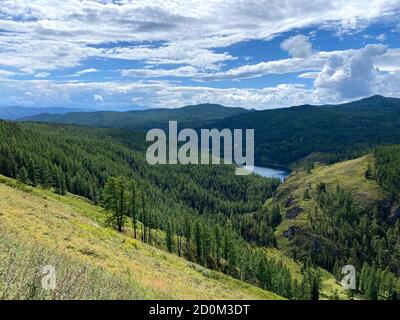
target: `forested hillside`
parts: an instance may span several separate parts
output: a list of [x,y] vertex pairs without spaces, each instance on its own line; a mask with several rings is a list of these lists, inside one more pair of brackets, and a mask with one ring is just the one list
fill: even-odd
[[255,129],[255,159],[257,164],[285,166],[289,166],[298,161],[311,155],[313,160],[331,163],[356,157],[366,153],[379,144],[397,143],[400,139],[400,99],[375,96],[369,98],[340,105],[318,106],[305,105],[281,109],[247,112],[243,109],[227,108],[216,105],[202,105],[173,110],[161,110],[139,111],[124,113],[73,113],[66,115],[42,115],[28,119],[36,121],[83,124],[96,126],[124,128],[134,130],[147,130],[155,127],[166,128],[168,120],[177,120],[181,127],[206,128]]
[[[328,166],[321,165],[296,172],[282,185],[269,203],[269,207],[279,205],[285,213],[283,222],[279,225],[277,233],[278,244],[285,252],[296,260],[309,261],[331,271],[340,279],[342,266],[349,264],[354,265],[359,275],[358,290],[371,299],[396,299],[400,288],[399,278],[400,274],[400,221],[397,216],[399,209],[398,202],[385,189],[392,190],[391,178],[387,180],[382,178],[392,176],[396,161],[391,161],[399,156],[398,147],[376,149],[377,161],[372,155]],[[378,182],[386,188],[381,188]]]
[[399,200],[400,192],[400,145],[395,145],[393,146],[385,146],[376,148],[374,153],[376,160],[376,167],[374,171],[371,166],[368,173],[371,177],[375,177],[380,185],[384,188],[397,200]]
[[148,130],[154,128],[168,128],[168,121],[178,121],[184,127],[193,127],[202,122],[212,120],[221,119],[250,112],[248,110],[240,108],[231,108],[213,104],[201,104],[174,109],[155,109],[121,112],[114,112],[110,111],[102,112],[91,112],[69,113],[65,115],[53,114],[47,113],[24,118],[24,120],[71,124],[89,125],[99,127],[120,128],[134,130]]
[[398,143],[400,139],[400,99],[386,98],[379,96],[369,98],[341,105],[329,106],[313,106],[309,105],[299,106],[283,109],[259,111],[212,122],[206,126],[221,128],[255,128],[255,153],[256,163],[262,164],[289,165],[310,155],[317,153],[315,160],[331,163],[359,156],[366,153],[374,147],[381,144]]
[[[256,176],[236,177],[232,166],[149,166],[142,153],[138,152],[115,140],[118,134],[104,130],[76,127],[1,122],[0,165],[1,174],[16,178],[23,183],[50,189],[62,195],[68,192],[83,196],[107,207],[108,190],[117,190],[129,199],[130,203],[119,207],[118,212],[123,216],[116,224],[111,215],[109,222],[122,232],[126,218],[135,225],[142,225],[142,241],[149,243],[157,241],[157,234],[150,230],[162,230],[167,233],[168,249],[188,259],[213,269],[218,270],[288,297],[293,295],[290,273],[278,262],[268,259],[260,249],[249,245],[247,241],[252,242],[273,242],[273,231],[272,227],[249,234],[241,229],[243,214],[257,211],[278,186],[280,180],[266,179]],[[245,221],[248,226],[257,229],[258,220]],[[132,215],[133,205],[138,215]],[[263,219],[269,219],[269,213]]]

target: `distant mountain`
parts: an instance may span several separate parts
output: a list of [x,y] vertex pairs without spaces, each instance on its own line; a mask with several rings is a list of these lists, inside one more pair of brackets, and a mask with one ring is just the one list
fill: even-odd
[[169,120],[175,120],[184,126],[192,127],[201,122],[221,119],[250,112],[248,110],[240,108],[230,108],[215,104],[201,104],[188,106],[182,108],[170,109],[163,108],[158,109],[138,110],[123,112],[103,111],[87,113],[89,112],[68,113],[64,115],[42,114],[24,118],[23,121],[33,121],[72,124],[87,125],[101,127],[111,127],[135,130],[147,130],[153,128],[167,128]]
[[87,111],[89,109],[67,108],[57,108],[53,107],[49,108],[42,107],[44,108],[36,107],[38,108],[30,107],[8,106],[0,106],[0,119],[7,120],[15,120],[27,117],[31,117],[40,114],[44,113],[53,114],[64,114],[72,112]]
[[400,99],[377,96],[339,105],[319,106],[305,105],[281,109],[258,111],[216,121],[209,122],[206,127],[225,128],[255,128],[255,156],[257,164],[274,165],[288,165],[312,154],[320,160],[331,162],[342,160],[359,151],[381,144],[400,143]]
[[400,99],[377,96],[364,99],[339,105],[325,105],[321,106],[305,105],[287,108],[257,111],[251,111],[239,108],[229,108],[219,105],[206,104],[186,107],[178,109],[155,109],[143,111],[117,112],[72,113],[64,115],[53,115],[45,114],[29,117],[24,120],[86,125],[102,127],[115,127],[133,130],[146,130],[152,128],[166,128],[168,120],[178,120],[181,127],[204,128],[230,128],[255,129],[255,153],[256,163],[260,165],[267,165],[288,166],[302,159],[311,155],[317,160],[332,162],[347,159],[362,150],[381,144],[399,143],[400,139]]

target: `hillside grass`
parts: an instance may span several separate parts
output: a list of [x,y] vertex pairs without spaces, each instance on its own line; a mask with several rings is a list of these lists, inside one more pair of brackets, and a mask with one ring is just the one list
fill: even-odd
[[[372,155],[367,155],[359,158],[330,165],[325,165],[317,164],[315,168],[309,174],[304,170],[300,170],[293,173],[288,177],[284,184],[279,187],[273,201],[279,204],[286,213],[293,208],[302,208],[303,212],[293,219],[284,219],[282,223],[278,228],[277,233],[281,244],[284,245],[286,241],[282,236],[283,232],[291,226],[307,227],[308,223],[307,213],[314,209],[317,205],[315,199],[318,184],[323,182],[329,190],[333,191],[339,185],[352,194],[354,200],[362,210],[368,210],[376,204],[377,202],[388,198],[388,194],[378,185],[376,181],[365,177],[365,172],[369,164],[373,165],[375,160]],[[309,189],[311,199],[304,199],[305,189]],[[288,201],[291,204],[287,205]]]
[[[309,230],[310,227],[308,217],[308,213],[315,209],[317,205],[315,198],[318,184],[322,182],[326,185],[327,189],[333,191],[339,185],[351,193],[355,201],[362,210],[371,210],[377,202],[387,199],[390,196],[378,185],[376,181],[365,177],[365,172],[369,164],[373,166],[375,161],[373,155],[367,155],[359,158],[330,165],[315,164],[315,168],[309,173],[300,169],[293,172],[278,189],[273,199],[269,199],[265,205],[270,206],[278,204],[283,211],[283,221],[278,227],[276,233],[279,250],[274,251],[275,256],[286,256],[290,247],[289,239],[283,235],[289,228],[298,227],[304,230]],[[322,275],[322,289],[321,296],[326,299],[332,296],[336,292],[341,299],[347,299],[346,293],[337,282],[333,275],[325,270],[321,269]],[[291,259],[286,257],[286,264],[297,280],[301,276],[301,266]],[[285,215],[292,210],[299,208],[303,210],[294,218],[289,218]],[[304,199],[304,194],[307,188],[309,191],[310,199]]]
[[[60,196],[49,191],[22,185],[14,180],[0,176],[0,247],[2,258],[0,262],[0,297],[16,299],[143,299],[282,299],[280,296],[260,289],[215,271],[209,270],[166,252],[133,239],[129,227],[126,233],[120,233],[104,226],[104,213],[101,208],[82,198],[72,195]],[[57,272],[57,281],[60,285],[56,292],[44,292],[40,286],[40,278],[37,271],[41,265],[55,265]]]

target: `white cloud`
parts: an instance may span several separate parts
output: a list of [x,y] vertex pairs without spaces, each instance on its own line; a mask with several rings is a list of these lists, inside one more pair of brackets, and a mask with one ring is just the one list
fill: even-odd
[[304,73],[303,73],[299,75],[298,74],[298,78],[310,79],[314,79],[318,77],[319,72],[306,72]]
[[76,72],[77,75],[81,75],[86,74],[98,72],[98,70],[94,68],[89,68],[87,69],[86,69]]
[[[280,33],[317,24],[333,25],[344,30],[367,24],[380,17],[390,16],[399,6],[398,0],[371,0],[366,6],[364,0],[338,0],[334,1],[316,0],[301,1],[293,0],[263,0],[255,1],[232,0],[228,2],[224,0],[203,1],[199,0],[178,1],[168,0],[143,0],[129,1],[93,0],[89,1],[71,0],[64,1],[50,0],[2,0],[0,8],[0,29],[5,31],[0,37],[0,65],[16,67],[24,72],[31,73],[78,66],[84,60],[93,57],[120,58],[132,60],[140,60],[146,63],[157,64],[179,63],[202,68],[216,69],[225,61],[233,59],[230,55],[214,49],[226,47],[232,44],[253,39],[270,39]],[[310,53],[307,48],[298,51],[290,50],[297,57]],[[128,43],[128,46],[118,47],[120,43]],[[116,48],[109,48],[110,43],[115,44]],[[155,43],[162,43],[160,49]]]
[[100,95],[94,95],[93,98],[95,102],[98,102],[103,103],[104,101],[103,97]]
[[17,73],[6,70],[1,70],[0,68],[0,80],[3,79],[5,79],[12,76],[17,75],[15,74]]
[[37,78],[47,78],[50,74],[51,73],[43,72],[38,72],[40,73],[36,73],[34,77]]
[[[9,104],[18,97],[18,105],[40,105],[45,101],[47,106],[55,106],[59,105],[70,106],[85,105],[85,107],[93,107],[107,109],[112,109],[116,107],[128,107],[134,104],[157,108],[168,107],[180,107],[191,104],[210,102],[223,104],[227,106],[237,106],[260,109],[282,107],[309,102],[320,103],[327,100],[321,100],[312,90],[299,86],[283,84],[275,87],[268,87],[260,89],[242,88],[215,88],[204,86],[183,86],[179,84],[162,81],[142,82],[67,82],[63,83],[47,80],[24,80],[19,82],[14,81],[0,82],[0,86],[4,89],[7,98],[2,103]],[[33,92],[34,96],[24,97],[24,92]],[[106,95],[108,99],[103,99]]]
[[[35,38],[31,39],[25,35],[14,35],[12,34],[0,37],[0,66],[12,67],[16,68],[25,73],[32,74],[38,71],[42,72],[57,69],[73,67],[79,65],[82,60],[99,53],[100,49],[91,48],[67,41],[39,40]],[[1,30],[1,22],[0,27]]]
[[297,58],[307,58],[312,55],[313,52],[312,45],[309,41],[309,38],[303,35],[297,35],[287,39],[281,43],[281,48],[289,53],[292,57]]
[[386,53],[386,54],[378,56],[373,58],[374,65],[382,71],[394,72],[395,71],[400,71],[400,48],[395,48],[397,49],[388,49]]
[[294,73],[308,71],[319,71],[323,66],[327,58],[337,53],[346,54],[351,54],[354,50],[347,50],[347,51],[317,52],[307,58],[292,58],[270,61],[263,62],[251,65],[246,65],[223,72],[218,72],[210,73],[200,77],[204,80],[224,80],[229,79],[233,80],[259,77],[270,74],[281,74]]
[[121,70],[121,75],[125,77],[133,77],[148,78],[171,77],[195,77],[199,75],[199,73],[197,69],[193,67],[189,66],[186,66],[173,69],[150,69],[146,68],[142,69],[127,69]]
[[94,68],[87,68],[89,69],[84,69],[76,72],[76,73],[64,76],[64,77],[68,78],[75,77],[79,77],[86,74],[94,73],[100,71]]
[[[301,72],[298,78],[316,78],[318,74],[324,67],[327,61],[330,57],[342,57],[344,61],[347,61],[360,52],[366,51],[363,48],[361,49],[352,49],[340,51],[325,51],[315,52],[307,58],[293,58],[270,61],[249,65],[245,65],[240,67],[231,69],[223,72],[216,72],[203,75],[198,75],[198,77],[204,80],[236,80],[250,78],[255,78],[271,74],[284,74]],[[400,48],[395,49],[387,49],[386,53],[373,56],[371,58],[373,65],[381,71],[386,71],[391,72],[400,70]]]
[[[357,88],[357,80],[339,78],[336,82],[332,79],[328,79],[332,84],[332,89],[328,90],[317,85],[313,88],[290,84],[285,84],[257,89],[251,88],[215,88],[207,86],[185,86],[178,83],[166,81],[150,81],[70,82],[64,82],[45,80],[0,80],[0,86],[3,90],[5,98],[2,104],[39,105],[45,103],[49,106],[80,106],[101,108],[111,110],[116,107],[128,108],[134,105],[141,105],[155,108],[172,107],[181,107],[186,105],[207,102],[248,108],[265,109],[283,107],[308,103],[314,104],[337,103],[351,100],[348,94],[343,94],[343,82]],[[368,86],[370,94],[380,94],[400,97],[400,72],[386,73],[370,71],[373,76],[369,76]],[[344,55],[346,63],[337,64],[335,71],[350,65],[354,68],[358,61],[367,60],[367,53],[358,53],[365,58],[348,58]],[[33,92],[34,96],[26,96],[25,92]]]
[[[90,0],[85,1],[75,0],[0,0],[0,66],[14,71],[0,71],[1,99],[21,104],[76,105],[99,103],[106,108],[131,105],[134,98],[135,103],[153,107],[178,106],[200,102],[217,102],[230,106],[267,108],[305,103],[318,103],[337,102],[363,92],[396,93],[400,66],[400,49],[388,49],[384,55],[382,49],[365,49],[328,52],[318,52],[313,50],[309,39],[313,39],[312,33],[308,36],[300,35],[288,39],[282,43],[282,48],[290,54],[291,58],[246,65],[239,65],[243,60],[237,60],[239,66],[229,70],[225,69],[227,62],[238,59],[223,48],[249,40],[269,40],[282,33],[312,26],[339,29],[342,34],[380,20],[390,19],[400,6],[399,0],[370,0],[366,6],[364,0],[309,1],[287,0],[212,0],[208,1],[198,0],[177,1],[171,0]],[[121,59],[128,60],[125,65],[135,65],[119,72],[124,76],[136,78],[185,77],[201,81],[246,79],[272,74],[300,73],[300,78],[316,78],[314,88],[285,84],[260,89],[242,88],[214,88],[210,86],[187,86],[165,81],[136,81],[132,79],[111,82],[105,78],[104,82],[54,81],[33,78],[58,69],[83,68],[73,75],[78,76],[98,71],[93,68],[88,69],[86,63],[90,58],[90,64],[94,60]],[[32,76],[33,80],[14,81],[9,77],[17,73],[24,73]],[[384,80],[397,81],[385,85]],[[35,94],[28,97],[26,91]]]
[[184,64],[196,67],[200,67],[208,69],[214,69],[221,63],[228,60],[232,60],[235,58],[227,53],[216,53],[211,51],[211,50],[199,47],[196,42],[186,41],[181,41],[183,42],[159,46],[160,47],[150,46],[120,47],[104,50],[101,55],[102,57],[116,59],[120,59],[141,61],[144,60],[148,64]]
[[374,67],[372,59],[375,57],[384,55],[387,50],[385,46],[381,45],[367,45],[366,47],[358,51],[351,57],[346,59],[346,58],[340,55],[333,55],[329,57],[314,83],[315,88],[338,94],[342,98],[351,98],[365,96],[371,94],[373,85],[378,73],[377,69]]
[[379,35],[378,34],[377,39],[378,41],[383,42],[386,40],[386,35],[383,33]]

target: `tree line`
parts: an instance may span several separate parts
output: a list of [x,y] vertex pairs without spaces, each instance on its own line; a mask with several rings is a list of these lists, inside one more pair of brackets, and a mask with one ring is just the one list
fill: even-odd
[[148,244],[164,248],[169,251],[205,267],[225,273],[239,279],[286,297],[296,299],[318,299],[320,290],[320,273],[310,265],[304,267],[304,278],[300,283],[292,279],[290,272],[282,263],[267,257],[264,250],[245,241],[233,228],[230,219],[224,224],[215,223],[211,217],[197,216],[182,213],[178,214],[172,211],[162,217],[153,211],[145,190],[140,190],[135,181],[122,176],[110,178],[105,185],[102,204],[109,214],[108,223],[120,232],[126,229],[131,231],[134,238]]

